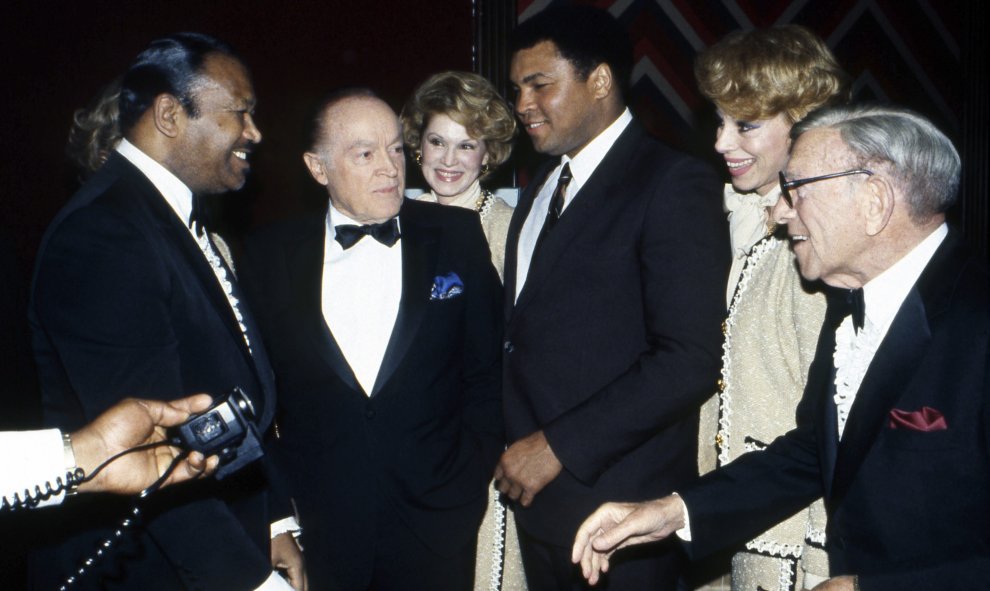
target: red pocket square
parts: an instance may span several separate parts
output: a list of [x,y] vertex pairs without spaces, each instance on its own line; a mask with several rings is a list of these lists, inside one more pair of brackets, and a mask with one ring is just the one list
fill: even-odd
[[946,421],[942,413],[933,408],[926,406],[917,411],[906,411],[898,409],[892,409],[889,414],[890,419],[889,426],[892,429],[904,428],[910,430],[925,432],[944,430],[948,429]]

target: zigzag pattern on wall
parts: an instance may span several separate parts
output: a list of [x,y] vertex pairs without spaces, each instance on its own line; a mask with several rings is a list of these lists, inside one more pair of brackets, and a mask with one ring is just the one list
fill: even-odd
[[[925,114],[950,133],[959,131],[963,92],[960,42],[964,25],[962,2],[925,0],[635,0],[594,0],[582,2],[606,9],[628,28],[634,47],[633,95],[631,103],[635,113],[654,134],[676,145],[697,153],[710,152],[710,137],[699,137],[699,129],[709,129],[701,115],[711,112],[695,86],[692,69],[694,55],[732,31],[792,23],[801,24],[817,32],[824,39],[853,79],[854,99],[888,101],[908,106]],[[519,22],[554,4],[554,0],[517,0]]]

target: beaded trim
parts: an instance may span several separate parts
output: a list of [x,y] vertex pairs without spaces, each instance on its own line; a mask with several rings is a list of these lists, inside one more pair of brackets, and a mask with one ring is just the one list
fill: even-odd
[[500,591],[502,587],[505,552],[506,532],[506,506],[502,501],[500,493],[495,493],[498,495],[495,501],[494,515],[496,539],[492,545],[492,568],[489,577],[489,588],[492,591]]
[[495,195],[491,192],[486,190],[482,190],[482,195],[476,204],[475,209],[479,214],[480,218],[484,219],[490,211],[495,201]]
[[776,238],[768,237],[755,245],[748,256],[735,292],[726,320],[723,324],[724,337],[720,388],[718,394],[718,420],[719,428],[716,436],[717,466],[721,467],[730,461],[730,452],[729,429],[731,422],[731,402],[732,382],[731,369],[729,363],[732,346],[732,329],[735,324],[737,310],[740,302],[749,285],[752,274],[762,258],[768,253],[778,248],[784,243]]

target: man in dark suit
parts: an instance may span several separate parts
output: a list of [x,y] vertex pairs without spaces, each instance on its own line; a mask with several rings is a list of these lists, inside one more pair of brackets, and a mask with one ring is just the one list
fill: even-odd
[[[274,414],[273,376],[261,341],[234,278],[205,233],[190,228],[190,216],[198,196],[239,189],[245,182],[250,151],[262,138],[252,119],[255,97],[247,69],[226,44],[201,34],[183,33],[157,40],[136,58],[123,79],[119,122],[124,139],[101,169],[70,201],[53,221],[41,245],[33,286],[30,318],[43,395],[46,424],[74,431],[133,392],[169,401],[198,390],[221,396],[238,385],[253,402],[259,431],[265,432]],[[126,589],[212,588],[219,589],[289,588],[272,569],[272,563],[289,564],[301,589],[301,554],[288,533],[269,545],[269,505],[264,474],[257,463],[221,482],[212,480],[155,495],[146,506],[144,522],[77,584],[77,588]],[[36,552],[31,575],[37,588],[52,589],[94,551],[96,541],[112,535],[114,524],[127,515],[125,503],[97,497],[45,516],[53,521],[52,545]],[[291,514],[287,500],[277,518]]]
[[307,564],[311,585],[322,590],[464,590],[472,587],[476,536],[487,501],[487,484],[503,442],[500,399],[501,292],[477,214],[465,210],[403,200],[405,162],[396,113],[367,89],[351,89],[333,94],[318,111],[310,149],[303,158],[313,178],[328,189],[328,213],[276,228],[249,241],[244,269],[278,378],[280,439],[276,446],[285,463],[304,530],[302,541],[308,555],[318,557]]
[[[717,381],[721,321],[724,315],[724,297],[718,293],[727,273],[730,251],[721,207],[719,179],[703,164],[650,138],[625,107],[632,54],[624,31],[607,13],[590,8],[547,9],[523,24],[515,31],[510,77],[516,92],[515,111],[538,151],[558,157],[539,171],[523,194],[510,225],[506,261],[506,334],[504,342],[504,407],[509,446],[495,471],[500,491],[521,502],[516,512],[525,569],[531,589],[570,589],[584,586],[579,571],[570,564],[570,540],[586,513],[608,498],[643,499],[669,492],[695,478],[698,409]],[[679,573],[677,547],[673,546],[632,557],[612,573],[609,589],[672,589]]]
[[816,590],[985,589],[990,579],[990,373],[990,294],[986,269],[962,245],[960,237],[945,225],[945,211],[955,202],[961,163],[950,141],[925,118],[898,108],[846,107],[819,112],[795,126],[793,151],[782,186],[794,209],[787,214],[789,232],[802,275],[835,286],[795,428],[763,452],[750,453],[675,496],[639,504],[607,504],[584,523],[575,542],[574,556],[593,580],[616,547],[659,539],[675,531],[690,542],[691,554],[700,556],[748,538],[823,494],[829,515],[827,542],[832,577]]

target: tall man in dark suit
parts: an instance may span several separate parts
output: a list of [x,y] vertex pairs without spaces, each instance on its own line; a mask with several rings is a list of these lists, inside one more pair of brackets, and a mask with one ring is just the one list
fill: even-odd
[[248,243],[245,269],[278,379],[280,439],[276,446],[286,465],[304,530],[303,545],[312,558],[307,566],[313,587],[323,590],[464,590],[472,587],[476,536],[487,501],[487,484],[503,442],[500,399],[501,292],[477,214],[465,210],[403,200],[404,154],[398,119],[390,107],[363,88],[333,94],[319,111],[305,163],[314,179],[328,189],[329,212],[275,229]]
[[782,178],[784,195],[794,206],[787,215],[789,232],[802,275],[836,286],[798,415],[798,426],[762,452],[750,453],[675,496],[642,503],[606,505],[584,523],[575,542],[574,556],[593,580],[614,548],[659,539],[677,531],[697,557],[748,538],[824,494],[829,517],[826,542],[832,578],[815,588],[824,590],[983,589],[990,583],[990,288],[987,271],[961,244],[960,236],[945,225],[945,211],[955,201],[961,165],[953,144],[926,119],[898,108],[848,107],[819,112],[795,126],[792,157]]
[[[186,33],[157,40],[137,57],[123,78],[119,122],[125,140],[52,222],[39,252],[30,311],[34,347],[41,380],[46,424],[72,431],[133,392],[168,401],[199,390],[219,396],[239,385],[253,402],[259,429],[264,433],[274,414],[273,378],[262,343],[233,276],[204,232],[190,228],[190,216],[198,196],[240,189],[246,180],[249,153],[262,137],[252,118],[255,97],[247,69],[228,46],[208,36]],[[221,482],[211,480],[156,495],[145,508],[146,521],[81,582],[76,588],[127,589],[269,589],[289,588],[271,564],[289,564],[301,589],[301,554],[288,533],[269,544],[269,512],[265,478],[257,463]],[[52,589],[94,551],[94,546],[126,513],[127,504],[106,499],[90,499],[46,517],[54,521],[51,546],[37,552],[31,574],[37,588]],[[286,500],[283,515],[291,514]]]
[[[694,478],[698,409],[717,379],[723,300],[718,291],[727,274],[730,251],[720,203],[720,181],[705,165],[650,138],[625,107],[632,54],[624,30],[606,13],[590,8],[549,9],[521,25],[514,35],[510,78],[516,90],[516,112],[538,152],[559,156],[539,171],[523,194],[510,225],[506,261],[506,335],[504,341],[504,408],[509,445],[496,470],[499,489],[522,504],[516,510],[527,577],[531,589],[570,589],[584,586],[579,571],[570,564],[570,540],[586,513],[608,498],[643,499],[678,488]],[[672,589],[680,571],[676,546],[642,553],[614,570],[609,589]]]

